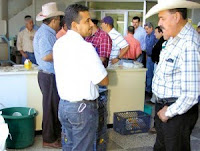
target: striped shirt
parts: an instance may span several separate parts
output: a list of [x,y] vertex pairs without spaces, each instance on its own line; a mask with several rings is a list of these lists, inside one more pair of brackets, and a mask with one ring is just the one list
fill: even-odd
[[109,33],[108,33],[110,37],[112,40],[112,49],[109,60],[110,63],[112,59],[117,58],[117,57],[120,53],[120,50],[128,46],[128,44],[126,40],[124,39],[122,35],[113,28]]
[[198,103],[198,97],[200,94],[200,37],[193,27],[188,23],[187,23],[176,37],[169,39],[166,45],[162,50],[160,56],[160,60],[157,67],[153,80],[152,88],[155,95],[160,98],[164,98],[177,97],[176,102],[169,106],[165,114],[167,117],[172,117],[186,113],[191,107]]

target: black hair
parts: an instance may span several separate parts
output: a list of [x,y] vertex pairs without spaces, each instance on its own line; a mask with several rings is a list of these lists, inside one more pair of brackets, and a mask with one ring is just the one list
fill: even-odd
[[64,16],[61,16],[60,19],[61,19],[60,23],[60,27],[64,27],[65,23],[65,19]]
[[140,22],[140,18],[138,16],[134,16],[132,20],[138,20],[138,22]]
[[53,19],[55,19],[61,16],[53,16],[55,17],[51,17],[43,20],[43,23],[47,25],[49,25]]
[[128,26],[128,32],[132,33],[133,35],[135,30],[134,26]]
[[162,32],[163,34],[163,32],[160,26],[158,26],[154,29],[158,29],[158,32],[161,33]]
[[31,18],[33,18],[29,15],[26,15],[24,18],[25,20]]
[[173,13],[179,12],[184,20],[188,19],[187,18],[187,8],[177,8],[173,9],[168,10],[170,11],[168,12]]
[[80,11],[81,12],[89,11],[88,7],[78,4],[71,4],[73,5],[69,5],[65,10],[65,22],[67,26],[68,29],[71,29],[71,25],[73,21],[79,23],[81,19],[79,15]]
[[95,19],[92,19],[92,22],[96,25],[98,25],[99,20]]

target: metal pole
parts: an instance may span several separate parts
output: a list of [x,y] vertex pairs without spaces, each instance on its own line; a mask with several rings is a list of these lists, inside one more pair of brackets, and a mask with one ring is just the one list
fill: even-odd
[[143,22],[142,26],[143,28],[146,21],[145,17],[146,13],[146,7],[147,3],[146,5],[146,0],[144,0],[143,11]]

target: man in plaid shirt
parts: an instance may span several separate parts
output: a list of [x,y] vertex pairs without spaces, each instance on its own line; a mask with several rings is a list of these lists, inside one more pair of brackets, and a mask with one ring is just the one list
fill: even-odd
[[86,41],[92,43],[96,50],[101,60],[105,67],[107,67],[108,63],[108,62],[112,48],[112,41],[109,35],[98,27],[97,24],[98,26],[98,20],[96,19],[92,19],[92,21],[94,24],[93,28],[93,32],[92,36],[88,37],[85,38]]
[[160,56],[160,60],[157,67],[154,75],[152,87],[153,93],[157,96],[155,109],[156,113],[155,118],[155,127],[157,132],[157,136],[156,141],[154,147],[154,151],[190,151],[190,136],[198,118],[198,98],[200,94],[200,37],[191,24],[187,22],[187,8],[200,8],[200,4],[193,2],[185,0],[167,0],[169,1],[160,0],[157,5],[156,5],[147,13],[146,18],[158,13],[159,21],[158,25],[160,26],[163,31],[163,37],[171,37],[167,42],[166,46],[162,50]]

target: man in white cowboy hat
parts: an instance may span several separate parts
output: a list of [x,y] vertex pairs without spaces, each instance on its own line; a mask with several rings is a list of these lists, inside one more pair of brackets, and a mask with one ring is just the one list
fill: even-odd
[[187,8],[200,8],[200,4],[194,2],[183,0],[158,0],[158,3],[154,7],[150,9],[146,16],[146,18],[158,13],[159,21],[158,25],[162,28],[163,32],[163,36],[170,37],[166,45],[162,50],[160,56],[160,60],[156,69],[152,84],[153,92],[156,96],[156,106],[155,127],[157,132],[157,136],[156,141],[154,147],[154,151],[190,151],[190,136],[198,118],[198,97],[200,94],[200,37],[193,27],[187,22]]
[[43,21],[43,23],[36,33],[34,39],[33,44],[34,48],[34,52],[36,60],[39,66],[38,78],[38,82],[43,95],[43,118],[42,129],[43,143],[43,147],[46,147],[61,148],[61,142],[60,144],[61,136],[61,125],[58,119],[58,110],[59,98],[56,85],[53,58],[53,54],[52,56],[53,50],[53,46],[57,39],[56,37],[56,33],[60,28],[60,16],[64,16],[64,12],[58,11],[55,1],[50,3],[44,4],[42,7],[42,12],[41,12],[36,16],[36,20],[39,21]]

